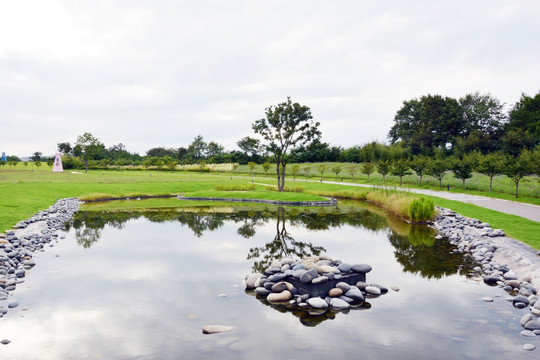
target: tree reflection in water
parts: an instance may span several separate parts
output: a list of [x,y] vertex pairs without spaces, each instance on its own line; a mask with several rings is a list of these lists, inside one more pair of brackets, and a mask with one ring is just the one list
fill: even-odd
[[200,237],[207,231],[214,231],[222,227],[226,221],[231,221],[239,225],[236,233],[241,237],[247,239],[254,237],[258,228],[265,226],[271,220],[276,220],[275,237],[263,245],[250,248],[246,258],[254,260],[252,267],[254,271],[263,272],[273,261],[285,257],[301,258],[324,253],[325,249],[321,246],[316,246],[311,243],[295,240],[292,234],[287,230],[287,226],[302,227],[312,230],[326,230],[343,226],[361,227],[374,232],[386,231],[390,242],[395,248],[395,257],[406,272],[416,273],[428,278],[438,278],[458,273],[467,275],[473,267],[472,263],[463,259],[462,255],[451,252],[455,248],[445,240],[435,240],[435,231],[425,226],[411,225],[396,218],[387,216],[377,208],[368,209],[364,206],[309,209],[274,207],[261,207],[233,212],[215,212],[213,207],[201,207],[194,209],[169,209],[148,210],[127,212],[123,211],[79,211],[66,227],[75,229],[75,234],[78,244],[86,248],[90,247],[100,239],[103,228],[109,226],[120,229],[130,220],[143,217],[152,222],[179,222],[192,230],[195,236]]
[[278,207],[276,217],[276,234],[273,241],[267,243],[261,247],[255,247],[250,249],[247,258],[248,260],[262,257],[260,261],[255,261],[252,268],[254,272],[263,272],[274,260],[278,260],[286,257],[296,259],[314,255],[318,255],[322,252],[327,251],[321,246],[314,246],[314,244],[297,241],[286,231],[286,210],[282,207]]

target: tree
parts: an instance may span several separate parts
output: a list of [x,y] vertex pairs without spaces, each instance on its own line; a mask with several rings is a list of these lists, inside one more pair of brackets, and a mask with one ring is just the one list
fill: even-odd
[[368,179],[368,183],[369,182],[370,176],[370,174],[374,172],[374,164],[370,161],[366,162],[364,162],[361,169],[362,173],[367,175]]
[[504,126],[506,121],[506,116],[503,111],[503,106],[498,99],[489,94],[482,94],[476,92],[467,95],[459,99],[459,103],[462,109],[465,124],[464,133],[464,137],[467,150],[480,150],[483,154],[499,149]]
[[105,148],[104,144],[100,142],[100,141],[90,133],[86,132],[82,135],[78,136],[74,150],[74,152],[76,147],[78,152],[81,154],[85,163],[85,174],[88,170],[88,161],[98,156]]
[[417,156],[411,161],[410,166],[412,170],[416,173],[419,178],[419,186],[421,186],[422,182],[422,178],[426,171],[428,166],[428,160],[426,157],[422,156]]
[[53,167],[54,163],[54,159],[50,158],[48,158],[46,162],[48,167],[51,168]]
[[296,180],[296,177],[299,171],[300,167],[298,164],[294,164],[293,166],[292,164],[291,171],[291,175],[293,176],[293,180]]
[[69,142],[65,142],[63,143],[58,143],[57,146],[58,151],[64,154],[65,155],[70,154],[72,151],[73,150],[71,145]]
[[306,177],[309,178],[309,175],[311,170],[311,166],[304,166],[303,169],[304,172]]
[[377,163],[377,170],[381,175],[383,178],[383,184],[385,183],[385,179],[387,175],[390,171],[392,167],[392,162],[391,164],[390,160],[386,159],[387,160],[379,160]]
[[30,157],[32,161],[36,162],[41,160],[41,158],[42,152],[37,152],[37,151]]
[[354,177],[355,175],[358,171],[358,167],[355,165],[349,165],[347,168],[347,172],[350,174],[352,179],[354,180]]
[[507,131],[513,130],[517,131],[523,135],[530,137],[533,141],[527,148],[531,149],[540,143],[540,91],[534,97],[530,97],[522,93],[521,99],[513,106],[509,113],[509,121],[506,128]]
[[170,171],[174,171],[175,170],[177,165],[177,161],[173,158],[169,156],[167,156],[162,159],[164,163],[164,166],[168,168]]
[[533,169],[531,158],[532,156],[531,152],[527,150],[523,150],[520,155],[516,158],[509,157],[506,163],[505,169],[505,173],[512,181],[515,185],[515,198],[518,198],[518,189],[520,180],[525,176],[531,174]]
[[324,174],[328,169],[328,165],[326,163],[322,163],[318,165],[318,171],[320,174],[321,178],[320,182],[321,181],[322,183]]
[[240,140],[236,143],[239,148],[248,156],[252,158],[256,155],[257,155],[261,148],[260,140],[246,136]]
[[28,161],[25,161],[23,162],[25,167],[26,169],[28,165]]
[[338,178],[339,172],[340,174],[342,170],[341,166],[337,165],[333,167],[332,168],[332,172],[336,174],[336,181]]
[[464,155],[463,157],[454,159],[451,164],[451,169],[455,178],[462,180],[462,187],[465,191],[465,184],[466,180],[472,177],[474,170],[476,166],[476,157],[468,155]]
[[402,178],[407,175],[411,174],[409,164],[407,160],[403,159],[398,159],[400,160],[395,161],[390,171],[392,175],[398,176],[400,179],[400,186],[402,186]]
[[478,166],[478,171],[483,174],[490,178],[489,189],[490,194],[492,190],[492,183],[493,177],[497,175],[502,174],[504,169],[506,160],[505,156],[499,153],[491,153],[480,158]]
[[457,138],[464,133],[464,120],[462,111],[458,101],[452,98],[428,94],[427,96],[423,96],[419,99],[413,99],[408,101],[404,101],[403,106],[399,109],[394,118],[395,123],[389,132],[388,136],[392,144],[402,141],[405,145],[410,147],[413,154],[425,153],[431,152],[433,148],[439,147],[444,148],[448,142],[455,144]]
[[255,168],[257,164],[255,162],[251,161],[249,163],[248,161],[248,166],[250,170],[251,176],[255,175],[253,173]]
[[271,166],[271,163],[268,161],[267,161],[262,164],[262,167],[265,173],[266,176]]
[[292,103],[289,96],[285,102],[266,108],[266,118],[255,121],[252,127],[255,133],[261,135],[266,142],[264,146],[265,150],[272,154],[276,163],[278,190],[283,191],[285,183],[285,172],[288,159],[288,153],[298,147],[303,146],[311,142],[320,138],[321,134],[318,129],[319,123],[312,120],[311,110],[307,106],[303,106],[297,103]]
[[207,145],[204,140],[202,135],[197,135],[194,139],[192,143],[188,147],[186,156],[189,162],[195,163],[204,158],[206,154],[207,150]]
[[101,169],[106,170],[110,164],[110,160],[106,158],[105,159],[101,159],[99,163],[99,165],[103,168]]
[[432,161],[431,162],[427,169],[427,174],[435,178],[440,181],[439,182],[440,187],[442,187],[442,180],[445,174],[448,169],[448,165],[446,161],[442,159],[436,159]]
[[218,156],[223,154],[224,152],[224,147],[221,145],[215,142],[212,141],[207,144],[206,152],[206,156],[209,157],[209,158]]
[[41,161],[39,159],[38,161],[34,161],[35,166],[39,169],[41,165]]

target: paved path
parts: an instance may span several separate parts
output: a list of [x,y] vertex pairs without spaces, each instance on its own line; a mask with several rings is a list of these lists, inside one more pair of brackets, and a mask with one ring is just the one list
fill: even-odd
[[[449,192],[420,189],[396,188],[398,190],[428,195],[472,204],[497,211],[522,217],[538,222],[540,222],[540,206],[487,197]],[[327,181],[323,181],[324,183],[333,184],[354,186],[363,187],[377,187],[373,185]]]

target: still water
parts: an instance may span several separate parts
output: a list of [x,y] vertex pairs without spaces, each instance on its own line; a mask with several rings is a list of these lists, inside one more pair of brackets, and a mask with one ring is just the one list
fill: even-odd
[[[12,340],[9,345],[0,345],[0,359],[322,359],[326,358],[403,359],[532,359],[536,354],[523,351],[520,346],[529,341],[520,336],[519,317],[526,312],[514,308],[505,299],[504,291],[476,282],[469,275],[474,264],[452,252],[452,247],[434,238],[435,234],[427,227],[414,227],[356,204],[352,208],[300,210],[267,207],[239,210],[226,207],[111,213],[81,210],[56,245],[35,256],[37,264],[18,287],[13,296],[21,304],[0,320],[0,338]],[[343,313],[329,313],[324,316],[303,318],[297,313],[273,307],[246,293],[242,284],[245,275],[265,268],[272,260],[287,256],[295,258],[313,254],[326,254],[350,263],[367,263],[373,267],[366,280],[401,289],[369,300],[369,306]],[[209,335],[202,334],[202,327],[211,324],[234,326],[231,332]],[[482,302],[484,296],[494,296],[494,303]]]

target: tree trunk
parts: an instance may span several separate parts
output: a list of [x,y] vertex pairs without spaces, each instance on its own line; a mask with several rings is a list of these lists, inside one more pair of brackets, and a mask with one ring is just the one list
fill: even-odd
[[85,173],[87,173],[88,169],[88,158],[85,158]]
[[465,183],[466,179],[462,179],[462,189],[465,190]]
[[400,176],[400,186],[402,186],[402,177],[404,176]]
[[281,179],[281,187],[280,191],[284,191],[285,179],[285,175],[286,165],[283,161],[282,163],[281,172],[282,170]]
[[421,186],[422,182],[422,176],[419,176],[419,186]]
[[514,182],[516,183],[515,194],[515,198],[518,198],[518,189],[519,181]]
[[281,163],[279,159],[277,162],[276,168],[277,172],[277,177],[278,191],[281,192],[282,190],[280,186],[281,186],[281,182],[280,165]]
[[439,178],[440,189],[441,187],[442,189],[442,178],[443,177]]
[[492,190],[492,182],[493,176],[490,176],[489,192],[490,194]]

